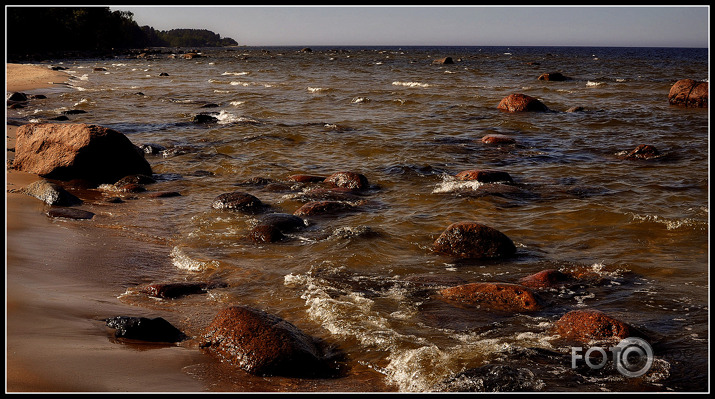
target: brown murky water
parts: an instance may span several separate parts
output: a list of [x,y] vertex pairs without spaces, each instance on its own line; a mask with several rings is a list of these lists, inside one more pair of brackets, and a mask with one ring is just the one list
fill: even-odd
[[[666,94],[678,78],[708,79],[708,53],[703,49],[532,48],[318,48],[309,53],[287,48],[211,50],[192,60],[166,58],[64,61],[72,78],[70,87],[43,91],[49,97],[8,113],[10,122],[44,121],[70,109],[87,112],[68,116],[71,122],[93,123],[117,129],[138,145],[152,143],[165,147],[164,153],[147,156],[158,182],[146,187],[151,191],[179,191],[182,196],[151,199],[147,193],[126,195],[123,203],[105,203],[101,198],[118,194],[104,189],[80,194],[96,198],[81,207],[97,214],[91,221],[49,220],[37,200],[23,198],[21,208],[7,210],[30,221],[28,228],[8,230],[7,305],[23,316],[8,319],[8,359],[36,378],[34,389],[81,391],[429,391],[468,389],[451,379],[456,373],[486,365],[499,365],[519,374],[516,385],[503,373],[494,387],[483,375],[468,380],[469,389],[568,391],[701,391],[707,389],[709,274],[709,110],[670,107]],[[163,347],[114,342],[99,319],[117,315],[162,316],[190,335],[197,335],[219,309],[230,304],[249,304],[280,316],[312,334],[340,347],[350,359],[348,376],[326,380],[253,377],[198,352],[191,344]],[[245,238],[260,216],[212,209],[210,203],[220,193],[239,190],[255,195],[275,212],[292,213],[304,203],[303,194],[314,185],[286,182],[294,174],[328,175],[345,169],[366,175],[371,188],[356,200],[357,211],[332,217],[306,218],[307,227],[279,243],[257,245]],[[553,334],[550,325],[568,310],[595,307],[651,333],[655,362],[645,377],[627,378],[613,370],[592,373],[571,369],[570,347]],[[414,277],[447,285],[452,281],[514,281],[547,268],[589,271],[599,283],[548,292],[553,306],[532,314],[502,315],[445,304]],[[450,223],[474,220],[503,231],[517,246],[516,257],[497,261],[461,261],[431,252],[431,243]],[[145,283],[212,279],[226,281],[227,287],[175,300],[152,300],[136,290]],[[503,96],[518,92],[537,97],[555,113],[506,114],[495,108]],[[510,173],[514,186],[457,182],[454,174],[481,167]],[[664,156],[653,161],[626,161],[621,156],[641,144],[654,145]],[[517,144],[490,147],[480,141],[487,134],[511,135]],[[573,80],[553,83],[536,79],[541,73],[559,70]],[[213,112],[218,122],[198,125],[191,119],[201,112]],[[456,61],[450,65],[432,65],[430,60],[449,56]],[[259,176],[274,184],[244,183]],[[573,106],[584,106],[584,112],[562,112]]]

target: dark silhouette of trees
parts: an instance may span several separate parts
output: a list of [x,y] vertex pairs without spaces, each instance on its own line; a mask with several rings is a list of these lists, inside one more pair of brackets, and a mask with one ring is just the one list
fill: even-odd
[[14,6],[6,8],[7,57],[34,57],[41,56],[48,57],[71,53],[104,53],[118,50],[151,47],[208,47],[238,45],[234,39],[226,38],[207,30],[187,29],[176,29],[168,31],[158,31],[148,26],[139,27],[133,19],[133,13],[124,11],[111,11],[109,7],[59,7]]

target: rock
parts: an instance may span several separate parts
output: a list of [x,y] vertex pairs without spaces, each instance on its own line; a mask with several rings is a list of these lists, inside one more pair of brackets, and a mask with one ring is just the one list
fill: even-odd
[[81,204],[82,202],[79,198],[68,192],[62,187],[57,184],[49,182],[45,180],[38,180],[21,189],[21,192],[39,199],[49,205],[64,206],[69,206]]
[[277,227],[270,225],[258,225],[252,229],[248,236],[251,240],[257,243],[265,243],[263,242],[272,243],[282,241],[287,238]]
[[156,183],[156,180],[151,176],[140,174],[135,174],[131,175],[125,176],[114,183],[115,186],[120,187],[124,185],[131,184],[151,184]]
[[516,140],[508,136],[500,134],[489,134],[482,137],[481,141],[486,144],[495,145],[501,145],[501,144],[505,145],[514,144]]
[[114,130],[96,125],[76,124],[33,123],[21,126],[17,130],[16,151],[13,165],[15,169],[49,178],[61,180],[83,179],[98,183],[112,183],[127,175],[138,174],[152,175],[152,170],[148,162],[144,159],[143,154],[126,136]]
[[297,195],[295,199],[303,202],[318,201],[343,201],[356,202],[361,200],[360,196],[355,194],[353,190],[348,188],[334,188],[330,189],[320,188],[313,188],[315,189],[308,190]]
[[460,372],[449,378],[440,384],[439,392],[526,392],[541,391],[544,384],[532,371],[526,368],[518,368],[507,365],[495,364],[487,364],[481,367],[469,369]]
[[434,242],[433,247],[435,252],[456,256],[462,258],[488,258],[507,257],[515,254],[516,248],[511,239],[499,231],[488,226],[474,222],[457,222],[449,226]]
[[6,101],[10,101],[21,102],[28,101],[28,98],[26,94],[21,92],[14,92],[7,97]]
[[295,211],[293,215],[300,216],[312,216],[332,214],[348,211],[354,209],[354,206],[348,203],[340,201],[313,201],[305,204]]
[[450,57],[443,57],[445,58],[436,59],[432,61],[432,64],[453,64],[454,62],[452,58]]
[[87,219],[93,219],[94,213],[87,211],[79,209],[73,208],[52,208],[47,211],[47,216],[55,218],[64,218],[80,220]]
[[209,114],[202,113],[194,116],[192,120],[195,123],[213,123],[218,122],[218,118],[214,116]]
[[708,108],[708,100],[709,82],[700,82],[690,79],[682,79],[673,84],[669,92],[668,99],[670,104],[688,107],[693,107]]
[[467,170],[458,173],[455,177],[459,180],[464,181],[477,181],[483,183],[493,183],[500,182],[513,183],[511,176],[507,172],[492,170]]
[[200,348],[252,374],[262,376],[319,377],[327,375],[330,371],[316,340],[307,335],[295,326],[279,317],[260,310],[244,306],[231,306],[219,312],[201,337]]
[[541,102],[537,99],[523,94],[511,94],[501,100],[497,108],[509,112],[546,112],[550,110]]
[[584,112],[585,110],[585,108],[581,106],[574,106],[569,108],[564,112],[570,113],[579,112]]
[[226,286],[226,284],[215,282],[175,282],[171,283],[157,283],[151,284],[143,288],[141,291],[153,297],[168,299],[173,299],[193,294],[205,293],[207,290]]
[[560,271],[553,269],[549,269],[524,277],[518,281],[521,285],[533,288],[548,288],[557,287],[574,279],[573,277]]
[[165,72],[163,72],[158,75],[161,77],[169,76],[169,74]]
[[64,115],[75,115],[80,114],[87,113],[87,111],[75,109],[71,110],[62,111],[63,116]]
[[439,291],[443,298],[452,301],[487,309],[508,312],[522,312],[537,311],[543,308],[541,299],[533,292],[529,288],[516,284],[483,282],[485,283],[473,283],[446,288]]
[[95,72],[102,72],[107,71],[107,69],[103,67],[96,67],[92,70]]
[[639,145],[625,156],[626,159],[650,159],[657,158],[661,156],[660,152],[652,145]]
[[291,182],[306,183],[316,183],[323,182],[326,178],[322,176],[308,175],[302,174],[298,174],[296,175],[292,175],[287,178],[287,181]]
[[273,226],[283,232],[289,232],[304,228],[306,225],[305,221],[299,216],[283,213],[271,213],[263,216],[259,221],[258,225],[264,225]]
[[539,76],[537,80],[554,81],[564,81],[569,80],[571,79],[558,72],[553,72],[551,73],[545,73]]
[[154,198],[167,198],[180,196],[182,195],[178,192],[174,191],[160,191],[156,192],[152,192],[148,194],[149,197]]
[[146,191],[146,189],[143,185],[134,183],[126,183],[124,184],[115,184],[114,186],[114,190],[119,192],[128,193],[138,193]]
[[141,150],[146,154],[151,154],[153,155],[161,153],[161,152],[166,150],[166,147],[157,144],[149,143],[148,144],[144,144],[140,146]]
[[557,333],[563,338],[586,342],[593,340],[605,340],[614,338],[623,339],[632,336],[635,334],[639,335],[635,329],[626,323],[607,315],[601,311],[590,309],[585,310],[574,310],[567,313],[560,318],[555,324]]
[[118,316],[105,320],[107,327],[115,329],[114,337],[119,338],[155,342],[162,342],[173,343],[182,341],[187,338],[183,333],[164,319],[160,317],[154,318]]
[[242,192],[237,191],[228,193],[221,194],[214,199],[211,206],[215,209],[221,209],[236,210],[251,213],[256,213],[260,211],[264,208],[264,204],[255,196]]
[[312,52],[312,49],[308,47],[304,48],[303,48],[299,51],[302,52]]
[[356,190],[363,190],[368,188],[368,182],[367,178],[363,175],[358,173],[352,172],[338,172],[331,175],[324,180],[327,183],[340,188],[346,188]]

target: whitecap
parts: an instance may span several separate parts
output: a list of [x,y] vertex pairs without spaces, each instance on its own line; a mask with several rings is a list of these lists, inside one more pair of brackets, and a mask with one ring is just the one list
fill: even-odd
[[587,81],[586,86],[589,87],[594,87],[599,86],[605,84],[605,82],[601,82]]
[[372,101],[369,98],[365,97],[356,97],[351,100],[351,103],[360,103]]
[[317,87],[308,87],[307,90],[312,93],[315,93],[323,91],[328,89]]
[[170,254],[172,261],[173,265],[178,268],[183,270],[196,271],[201,271],[205,270],[209,268],[217,268],[220,264],[216,261],[206,261],[192,258],[188,255],[179,247],[175,246],[172,250]]
[[232,75],[235,76],[244,76],[250,74],[250,72],[226,72],[222,73],[222,76]]
[[446,193],[451,193],[463,191],[468,190],[476,190],[485,184],[475,180],[464,181],[452,180],[445,180],[437,185],[432,192],[433,194]]
[[398,81],[394,81],[393,80],[392,85],[398,86],[413,87],[419,87],[423,88],[430,87],[430,85],[426,83],[416,82],[411,82],[413,81],[407,82]]

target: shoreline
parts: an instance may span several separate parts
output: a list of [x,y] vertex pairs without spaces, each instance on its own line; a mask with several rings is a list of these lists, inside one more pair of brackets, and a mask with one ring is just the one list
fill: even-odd
[[[116,294],[124,289],[116,279],[116,271],[121,269],[128,248],[143,252],[157,249],[145,246],[139,247],[133,239],[112,234],[90,224],[71,225],[52,220],[45,215],[46,205],[35,198],[15,191],[42,177],[12,169],[17,126],[9,126],[6,119],[6,210],[5,333],[6,357],[6,393],[37,392],[61,393],[71,392],[201,392],[205,390],[202,384],[183,371],[184,367],[201,361],[200,355],[179,346],[150,350],[112,343],[101,319],[108,316],[128,314],[133,315],[151,314],[151,309],[136,309],[119,301]],[[24,92],[41,94],[41,90],[68,80],[69,75],[37,65],[6,64],[6,93]]]

